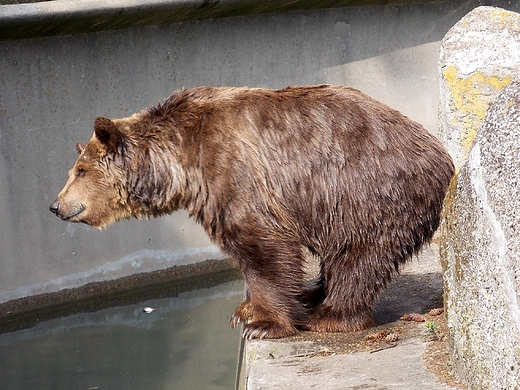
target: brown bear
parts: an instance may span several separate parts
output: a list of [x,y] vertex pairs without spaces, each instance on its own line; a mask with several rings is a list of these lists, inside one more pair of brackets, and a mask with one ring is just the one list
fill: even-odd
[[[444,195],[454,171],[452,160],[440,142],[422,127],[394,110],[349,87],[321,85],[277,90],[241,88],[196,88],[177,91],[160,104],[123,119],[96,118],[94,135],[87,145],[76,144],[80,157],[69,173],[68,181],[49,209],[62,219],[102,228],[122,218],[160,216],[182,208],[201,225],[221,250],[235,258],[248,286],[250,298],[237,307],[232,316],[232,326],[245,322],[243,336],[247,338],[277,338],[291,335],[300,330],[323,332],[344,332],[361,330],[372,325],[372,306],[378,294],[389,282],[400,266],[430,240],[438,226]],[[305,281],[305,255],[308,251],[320,259],[321,275],[310,284]]]

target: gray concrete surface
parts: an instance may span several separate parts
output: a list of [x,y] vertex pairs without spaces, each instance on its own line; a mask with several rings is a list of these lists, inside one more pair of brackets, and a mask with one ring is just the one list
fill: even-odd
[[[382,295],[375,310],[376,328],[348,335],[331,335],[306,332],[299,336],[280,340],[254,340],[245,342],[244,367],[239,388],[251,390],[285,389],[289,390],[314,389],[358,389],[441,390],[456,389],[443,381],[426,367],[425,356],[428,341],[425,335],[425,323],[404,322],[399,319],[402,315],[413,313],[424,313],[442,304],[442,277],[436,244],[424,250],[420,256],[406,265],[402,272]],[[396,342],[371,344],[365,341],[365,335],[383,330],[397,333],[400,337]]]
[[[440,41],[447,31],[466,13],[477,5],[477,0],[420,4],[352,7],[246,16],[147,26],[144,21],[125,29],[0,42],[0,213],[2,225],[0,229],[0,303],[25,296],[56,291],[86,284],[213,258],[221,258],[221,254],[183,211],[169,217],[150,221],[124,221],[101,232],[82,225],[69,224],[56,219],[47,208],[66,180],[66,173],[75,160],[74,143],[90,139],[95,116],[124,117],[155,103],[180,87],[242,85],[273,88],[305,84],[328,83],[352,85],[400,110],[432,131],[437,132],[438,81],[437,64]],[[0,26],[7,11],[17,6],[0,6]],[[500,6],[519,8],[518,2],[496,1]]]
[[[434,374],[428,371],[421,362],[426,348],[425,343],[418,339],[413,339],[402,342],[396,347],[383,350],[376,353],[364,352],[358,352],[350,354],[339,354],[332,356],[294,357],[289,354],[280,356],[275,359],[263,359],[253,362],[252,372],[248,379],[247,389],[263,390],[272,389],[300,390],[305,389],[329,389],[334,390],[357,389],[392,390],[443,390],[453,388],[438,381]],[[268,342],[255,342],[250,348],[256,348],[256,353],[261,356],[269,353],[273,346]],[[317,346],[314,345],[302,345],[302,350],[311,351]]]

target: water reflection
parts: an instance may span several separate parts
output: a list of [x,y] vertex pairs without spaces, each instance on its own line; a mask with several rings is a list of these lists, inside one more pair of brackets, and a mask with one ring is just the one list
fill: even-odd
[[[0,334],[0,371],[2,388],[11,389],[148,389],[232,389],[234,385],[239,337],[239,333],[230,329],[229,316],[243,297],[243,282],[238,280],[210,288],[181,293],[177,297],[145,301],[141,303],[101,310],[93,313],[80,313],[63,318],[43,322],[32,328],[10,333]],[[143,311],[144,306],[157,309],[149,314]]]

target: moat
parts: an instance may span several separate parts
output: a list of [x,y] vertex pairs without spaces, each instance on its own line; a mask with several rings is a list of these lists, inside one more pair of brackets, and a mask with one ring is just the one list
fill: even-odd
[[230,329],[229,316],[242,298],[244,290],[243,281],[237,280],[212,287],[181,293],[175,297],[149,300],[137,303],[105,309],[90,313],[80,313],[42,322],[31,328],[8,333],[0,334],[0,374],[3,389],[175,389],[232,389],[235,384],[240,333]]

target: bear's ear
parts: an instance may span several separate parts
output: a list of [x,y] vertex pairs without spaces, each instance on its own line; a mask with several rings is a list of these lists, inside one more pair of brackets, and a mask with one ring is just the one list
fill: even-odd
[[84,150],[86,146],[84,143],[78,142],[77,142],[75,146],[75,148],[78,154],[81,154]]
[[99,117],[95,119],[95,133],[96,137],[100,142],[106,146],[109,151],[115,152],[118,150],[122,139],[122,135],[116,125],[113,121],[107,118],[103,117]]

